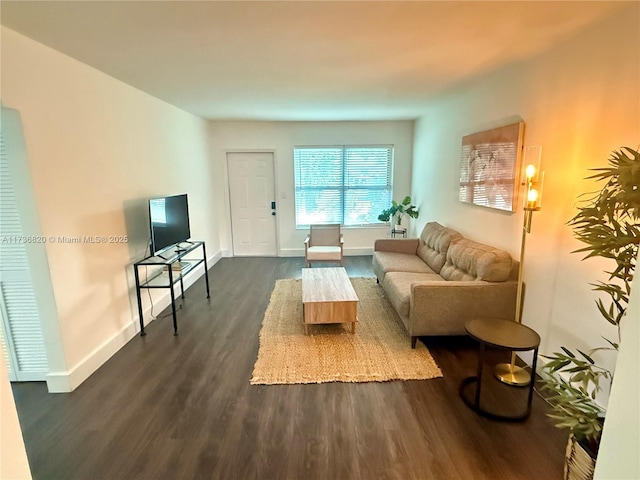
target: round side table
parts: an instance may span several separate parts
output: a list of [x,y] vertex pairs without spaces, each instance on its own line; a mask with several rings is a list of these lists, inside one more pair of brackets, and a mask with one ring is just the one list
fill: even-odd
[[[534,381],[540,337],[534,330],[522,324],[507,320],[486,318],[488,319],[475,319],[466,323],[465,328],[469,335],[479,343],[477,375],[465,378],[460,385],[459,393],[466,405],[481,415],[495,420],[512,421],[520,421],[526,419],[530,414],[534,385]],[[480,407],[483,366],[486,346],[513,351],[526,351],[533,350],[532,377],[529,387],[527,403],[524,413],[516,415],[504,415],[488,411]],[[465,393],[470,384],[476,384],[475,395],[473,401]]]

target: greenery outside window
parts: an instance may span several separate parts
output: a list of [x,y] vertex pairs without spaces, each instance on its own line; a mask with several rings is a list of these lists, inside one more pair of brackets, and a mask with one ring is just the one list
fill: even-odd
[[296,227],[301,228],[307,227],[311,224],[340,224],[344,226],[365,226],[383,223],[378,219],[379,212],[387,208],[391,201],[392,189],[393,146],[389,145],[376,146],[294,147],[294,154]]

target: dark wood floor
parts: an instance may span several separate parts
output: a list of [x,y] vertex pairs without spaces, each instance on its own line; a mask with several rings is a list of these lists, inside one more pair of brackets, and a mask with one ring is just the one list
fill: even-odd
[[[43,382],[12,385],[34,479],[309,479],[561,479],[566,434],[554,428],[545,416],[546,403],[535,395],[532,417],[522,423],[502,423],[480,417],[466,407],[457,394],[460,380],[476,371],[476,349],[466,338],[425,339],[445,377],[431,380],[381,383],[256,386],[248,384],[257,354],[259,327],[276,279],[299,277],[303,258],[236,258],[220,260],[210,271],[212,298],[205,299],[203,279],[190,288],[179,314],[179,336],[173,337],[170,317],[151,322],[144,338],[137,336],[71,394],[48,394]],[[521,406],[522,388],[504,387],[510,391],[504,397],[498,392],[487,397],[506,410]],[[348,257],[345,264],[350,276],[373,276],[370,257]]]

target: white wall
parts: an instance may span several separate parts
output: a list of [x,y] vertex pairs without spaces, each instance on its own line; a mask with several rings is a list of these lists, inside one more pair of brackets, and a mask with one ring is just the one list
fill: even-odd
[[[377,122],[212,122],[211,129],[212,156],[215,169],[227,184],[226,155],[227,151],[275,151],[275,177],[278,208],[277,222],[278,256],[293,256],[304,255],[303,243],[308,230],[295,230],[293,146],[312,145],[394,144],[394,169],[393,176],[394,198],[401,200],[410,190],[413,126],[413,121]],[[345,240],[345,254],[368,254],[372,252],[374,239],[388,236],[388,227],[361,228],[343,228]],[[221,233],[222,249],[230,253],[232,244],[229,211],[228,185],[225,192],[218,192],[217,200],[220,217],[226,216],[226,231]]]
[[32,478],[17,414],[16,407],[10,385],[4,358],[4,352],[0,352],[0,396],[0,478],[9,480],[26,480]]
[[[48,379],[50,391],[69,391],[81,383],[138,331],[137,312],[131,263],[144,255],[148,238],[147,197],[181,193],[189,194],[192,238],[205,240],[211,258],[220,252],[214,196],[219,188],[210,169],[208,125],[206,121],[180,110],[62,54],[3,27],[2,32],[2,101],[4,106],[18,110],[21,116],[29,166],[43,235],[51,238],[46,247],[58,318],[66,369],[52,372]],[[129,243],[62,243],[59,237],[81,237],[85,236],[129,236]]]
[[[461,136],[522,119],[525,123],[525,145],[542,145],[543,162],[546,173],[542,211],[534,214],[532,231],[527,240],[524,280],[527,285],[523,322],[538,331],[542,338],[541,353],[556,351],[560,345],[587,349],[603,345],[602,335],[615,339],[615,330],[607,326],[594,305],[596,294],[591,292],[589,283],[607,279],[601,270],[612,265],[597,259],[581,262],[581,255],[569,253],[581,246],[565,223],[576,213],[575,206],[578,195],[596,189],[594,182],[582,180],[590,173],[586,169],[605,166],[611,151],[625,145],[636,148],[640,140],[640,50],[638,4],[630,4],[618,15],[542,55],[495,73],[456,91],[430,105],[416,125],[412,192],[422,209],[420,224],[435,219],[473,239],[507,249],[518,259],[522,224],[522,209],[513,215],[460,203],[458,199]],[[615,359],[609,357],[602,360],[613,368]]]
[[637,454],[640,450],[640,432],[637,428],[640,424],[640,383],[638,377],[640,363],[640,282],[636,274],[626,318],[622,326],[622,333],[624,340],[621,344],[605,423],[600,445],[594,478],[604,480],[636,480],[640,478],[640,459]]

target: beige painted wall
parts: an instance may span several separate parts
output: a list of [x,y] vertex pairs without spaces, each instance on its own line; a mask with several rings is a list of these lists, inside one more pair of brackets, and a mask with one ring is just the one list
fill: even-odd
[[[212,161],[227,185],[226,152],[242,150],[271,150],[275,152],[275,177],[278,207],[277,225],[280,256],[293,256],[304,255],[303,242],[309,230],[295,230],[293,148],[298,145],[347,145],[394,144],[394,198],[401,199],[410,192],[413,131],[413,121],[383,121],[379,122],[211,122]],[[344,228],[345,254],[371,254],[375,238],[388,237],[388,227],[362,228]],[[230,252],[232,243],[229,211],[228,186],[225,192],[218,193],[219,216],[226,219],[226,230],[221,233],[222,248]]]
[[[541,353],[555,351],[561,345],[587,349],[602,345],[601,335],[615,338],[615,331],[605,325],[594,304],[595,296],[587,283],[606,279],[601,270],[612,265],[597,259],[581,262],[581,256],[570,252],[581,246],[565,223],[573,216],[578,195],[596,188],[592,181],[583,180],[588,174],[587,169],[605,166],[611,151],[625,145],[637,148],[640,141],[640,65],[639,4],[631,4],[620,14],[540,56],[497,72],[434,102],[416,124],[412,191],[423,210],[419,223],[435,220],[454,228],[471,238],[507,249],[516,259],[519,255],[523,210],[510,214],[460,203],[458,197],[461,136],[522,119],[525,123],[525,145],[541,145],[543,162],[546,173],[542,210],[534,215],[532,232],[527,240],[524,280],[527,284],[523,321],[542,335]],[[602,361],[613,367],[614,359],[606,356]]]
[[[75,388],[134,335],[137,329],[137,312],[131,263],[144,255],[148,239],[147,197],[182,193],[189,195],[192,238],[206,240],[210,257],[219,252],[216,212],[212,206],[216,189],[210,169],[208,125],[206,121],[178,109],[62,54],[3,27],[2,32],[2,104],[19,111],[22,119],[29,166],[43,235],[51,238],[46,247],[67,371],[52,372],[50,377],[60,390]],[[86,236],[129,236],[129,243],[62,243],[61,237],[76,238]]]

